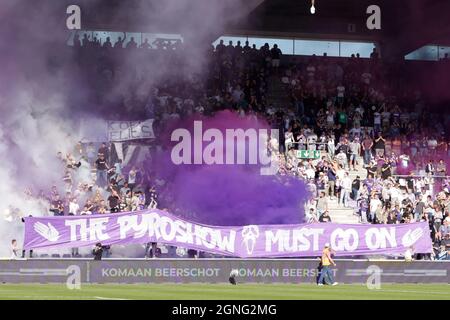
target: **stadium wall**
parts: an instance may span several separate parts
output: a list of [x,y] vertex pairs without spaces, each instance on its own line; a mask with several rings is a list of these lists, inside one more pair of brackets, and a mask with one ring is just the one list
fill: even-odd
[[[0,260],[0,282],[5,283],[59,283],[63,284],[78,278],[81,283],[211,283],[222,283],[227,282],[231,269],[239,269],[238,283],[315,283],[318,275],[318,260],[274,259],[241,260],[241,259],[158,259],[145,260],[141,259],[125,260],[119,260],[111,259],[99,261],[76,259],[35,259],[31,260]],[[365,284],[376,276],[383,283],[450,283],[450,262],[442,261],[416,261],[412,262],[396,261],[337,260],[337,267],[333,269],[336,281],[343,283]]]

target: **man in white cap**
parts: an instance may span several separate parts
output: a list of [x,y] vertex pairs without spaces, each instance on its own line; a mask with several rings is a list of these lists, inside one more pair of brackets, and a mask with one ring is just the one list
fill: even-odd
[[[332,285],[334,286],[338,284],[338,283],[334,281],[332,271],[330,267],[330,265],[336,266],[336,264],[332,258],[331,255],[331,251],[330,244],[326,243],[323,250],[321,259],[321,263],[322,267],[318,283],[319,287],[323,285],[324,278],[327,285]],[[327,280],[328,277],[328,282]]]

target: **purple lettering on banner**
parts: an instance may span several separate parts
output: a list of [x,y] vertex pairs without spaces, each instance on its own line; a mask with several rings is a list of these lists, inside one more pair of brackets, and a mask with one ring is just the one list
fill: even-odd
[[204,225],[188,221],[157,209],[143,211],[87,216],[45,217],[25,217],[25,234],[24,249],[51,248],[63,248],[91,246],[98,242],[106,245],[156,242],[223,255],[243,258],[284,257],[320,256],[325,243],[330,243],[338,256],[386,254],[403,254],[408,248],[417,253],[432,253],[432,245],[428,223],[424,222],[394,225],[356,225],[325,223],[286,225],[253,225],[237,227],[221,227]]

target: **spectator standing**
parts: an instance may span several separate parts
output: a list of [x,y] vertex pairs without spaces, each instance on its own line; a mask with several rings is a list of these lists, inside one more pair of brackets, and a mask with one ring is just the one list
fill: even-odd
[[323,281],[325,280],[325,283],[329,285],[333,285],[334,286],[338,284],[338,283],[334,281],[332,271],[330,267],[332,266],[330,265],[336,266],[336,264],[332,258],[331,255],[331,251],[330,246],[327,242],[324,247],[321,258],[321,264],[322,268],[320,276],[318,281],[318,285],[321,286],[323,285]]
[[371,149],[372,151],[373,144],[373,140],[371,139],[369,135],[366,135],[362,143],[362,148],[364,152],[364,162],[367,166],[370,162],[372,157]]
[[80,207],[78,203],[78,201],[76,197],[72,197],[69,203],[69,215],[78,215],[78,214]]
[[316,207],[318,215],[320,218],[327,210],[328,212],[328,200],[325,196],[325,192],[321,191],[319,197],[317,200],[317,204]]
[[328,179],[328,185],[326,191],[329,195],[332,201],[335,195],[335,187],[337,178],[336,175],[336,171],[333,166],[333,165],[328,166],[327,164],[325,168],[324,167],[324,172],[326,172]]
[[357,138],[354,138],[349,145],[350,155],[349,164],[350,170],[356,171],[356,162],[357,156],[359,156],[361,152],[361,146]]
[[18,258],[19,258],[18,252],[19,254],[19,249],[17,244],[17,240],[15,239],[14,238],[11,242],[11,255],[10,259],[14,260]]
[[86,154],[87,160],[91,166],[93,166],[96,159],[95,156],[96,158],[95,148],[92,142],[91,143],[90,142],[86,148]]
[[133,166],[131,170],[129,171],[128,178],[128,186],[132,192],[134,188],[135,188],[137,179],[137,171],[135,167]]
[[378,156],[383,156],[385,152],[385,141],[386,141],[383,137],[381,133],[379,133],[377,138],[375,140],[374,144],[375,154]]
[[435,172],[435,167],[432,159],[431,158],[426,166],[425,171],[426,172],[428,176],[433,176]]
[[102,259],[103,251],[103,247],[101,243],[97,243],[92,251],[92,253],[94,256],[94,260],[96,260],[98,261]]
[[382,203],[379,198],[379,197],[376,193],[372,193],[372,196],[370,202],[370,222],[375,223],[377,217],[377,213],[379,213],[382,208]]
[[349,197],[350,199],[350,193],[352,189],[352,182],[348,172],[345,172],[344,177],[342,180],[341,185],[340,203],[344,205],[344,207],[348,207]]
[[109,169],[107,162],[103,153],[99,153],[99,156],[95,163],[96,165],[97,185],[102,188],[105,188],[108,184],[107,170]]
[[436,167],[436,176],[442,177],[446,176],[446,174],[447,170],[446,165],[443,159],[440,159]]
[[110,194],[107,200],[108,200],[110,211],[111,213],[115,213],[120,211],[120,197],[117,192],[116,190],[112,189]]
[[359,199],[359,195],[361,187],[361,183],[360,176],[356,176],[352,183],[352,196],[353,200],[357,201]]
[[279,69],[280,63],[282,53],[277,44],[274,44],[274,45],[270,52],[271,54],[272,63],[272,67],[277,70]]

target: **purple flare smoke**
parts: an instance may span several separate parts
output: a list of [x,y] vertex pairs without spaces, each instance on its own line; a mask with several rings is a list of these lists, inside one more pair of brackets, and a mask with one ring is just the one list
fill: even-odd
[[[163,137],[161,142],[165,150],[155,156],[152,171],[158,176],[169,182],[169,186],[160,192],[163,198],[170,198],[161,206],[166,206],[180,215],[191,218],[198,222],[207,224],[231,226],[250,224],[277,224],[298,223],[303,221],[303,204],[307,196],[305,184],[296,177],[284,176],[262,176],[259,169],[259,165],[175,165],[171,160],[170,155],[173,144],[170,140],[170,134],[174,128],[185,128],[193,135],[193,121],[200,118],[196,117],[174,123],[160,135]],[[226,129],[255,129],[270,128],[264,120],[247,117],[242,118],[228,111],[217,113],[213,118],[203,118],[203,131],[212,128],[218,129],[224,134]]]

